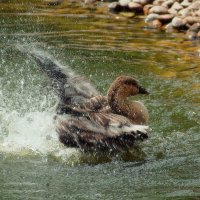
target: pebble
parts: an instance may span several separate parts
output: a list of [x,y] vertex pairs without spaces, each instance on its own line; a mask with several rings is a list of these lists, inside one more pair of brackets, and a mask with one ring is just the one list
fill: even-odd
[[184,27],[185,27],[186,23],[184,20],[179,17],[174,17],[171,23],[173,24],[171,25],[175,28],[180,29]]
[[188,30],[186,33],[189,39],[194,40],[192,39],[196,39],[200,37],[200,23],[195,23],[197,24],[192,25]]
[[175,0],[169,0],[165,1],[162,5],[163,6],[169,8],[174,4]]
[[108,8],[110,12],[116,13],[121,11],[122,9],[121,5],[117,2],[111,2],[113,3],[109,4]]
[[114,2],[109,5],[109,10],[112,12],[122,12],[126,11],[134,13],[143,13],[146,15],[145,22],[151,27],[160,29],[160,28],[164,27],[167,32],[177,31],[181,30],[182,31],[187,30],[186,33],[189,39],[193,39],[200,38],[200,0],[119,0],[119,2]]
[[143,7],[143,11],[145,15],[149,14],[149,10],[154,6],[152,4],[148,4]]
[[166,7],[162,6],[156,6],[152,7],[149,11],[149,13],[163,14],[164,14],[168,13],[168,9]]
[[200,22],[200,19],[198,17],[189,16],[185,17],[184,21],[185,20],[187,24],[192,25],[196,23]]
[[183,5],[182,7],[181,4],[177,2],[176,2],[172,5],[171,9],[178,11],[182,9],[183,9]]
[[128,4],[132,1],[128,0],[119,0],[119,4],[123,7],[128,7]]
[[154,19],[150,25],[152,28],[161,28],[162,26],[162,22],[161,24],[160,20],[156,19],[155,20]]
[[130,10],[131,11],[139,13],[139,12],[143,12],[143,8],[141,4],[133,2],[129,2],[128,5],[128,7]]
[[146,23],[149,23],[155,20],[156,19],[158,19],[159,15],[154,13],[152,13],[148,15],[145,20]]
[[186,17],[190,15],[190,12],[188,8],[186,8],[181,10],[177,13],[181,16],[184,17]]
[[165,24],[169,22],[173,19],[174,15],[172,14],[164,14],[162,15],[158,15],[157,19],[161,21],[163,25],[164,24]]
[[187,7],[191,5],[191,2],[187,1],[189,0],[185,0],[180,4],[184,7]]

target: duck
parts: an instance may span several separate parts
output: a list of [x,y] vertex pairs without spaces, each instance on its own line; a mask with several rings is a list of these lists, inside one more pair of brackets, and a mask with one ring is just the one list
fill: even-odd
[[69,66],[63,66],[51,56],[37,50],[30,50],[27,54],[36,62],[39,67],[49,78],[54,92],[58,98],[58,101],[54,118],[55,128],[59,138],[59,141],[65,145],[66,147],[77,148],[84,152],[120,152],[127,151],[134,147],[139,141],[143,141],[149,137],[149,129],[148,122],[149,118],[148,111],[144,104],[140,101],[130,100],[129,97],[141,94],[150,94],[147,90],[139,84],[139,82],[133,76],[118,76],[111,84],[105,96],[100,94],[92,85],[89,80],[82,76],[77,75],[71,70]]

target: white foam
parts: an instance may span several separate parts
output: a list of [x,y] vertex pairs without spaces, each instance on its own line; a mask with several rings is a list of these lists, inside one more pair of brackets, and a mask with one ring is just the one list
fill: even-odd
[[7,136],[3,136],[3,140],[0,140],[0,153],[5,153],[10,155],[27,156],[39,154],[43,157],[51,156],[52,157],[58,159],[63,162],[71,164],[79,163],[81,156],[81,152],[76,149],[71,148],[67,148],[62,144],[58,141],[58,136],[55,130],[55,125],[53,121],[53,117],[54,113],[47,112],[47,111],[43,112],[39,112],[39,111],[27,113],[22,116],[14,111],[9,113],[4,113],[0,112],[0,118],[2,118],[2,113],[4,117],[3,120],[4,127],[3,125],[0,129],[0,135],[4,135],[3,131],[7,131]]
[[18,152],[24,150],[24,149],[29,150],[36,152],[46,153],[49,151],[56,150],[58,141],[57,136],[55,131],[54,126],[52,119],[53,117],[51,113],[45,112],[33,112],[27,113],[22,116],[19,115],[19,113],[12,111],[14,112],[4,114],[4,125],[6,124],[6,128],[3,128],[7,130],[7,136],[4,137],[2,142],[0,145],[0,151],[5,152]]

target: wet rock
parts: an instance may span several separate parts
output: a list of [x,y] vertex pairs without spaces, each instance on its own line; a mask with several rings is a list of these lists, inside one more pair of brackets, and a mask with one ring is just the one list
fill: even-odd
[[199,10],[195,12],[194,16],[200,17],[200,10]]
[[159,15],[157,19],[161,21],[162,24],[165,24],[171,22],[172,18],[173,20],[174,15],[170,14],[162,14],[164,15]]
[[172,23],[170,23],[166,25],[165,28],[166,32],[173,32],[174,30],[174,26],[173,28]]
[[168,13],[168,9],[166,7],[162,6],[156,6],[152,7],[149,11],[149,13],[163,14],[167,14]]
[[158,19],[159,15],[154,13],[152,13],[148,15],[145,20],[146,23],[150,23],[155,20]]
[[85,5],[86,4],[90,4],[89,5],[94,3],[95,2],[97,1],[95,0],[84,0]]
[[119,4],[123,7],[128,7],[128,4],[132,1],[130,0],[119,0]]
[[147,15],[149,14],[149,10],[154,6],[152,4],[148,4],[144,6],[143,9],[144,14]]
[[187,8],[180,10],[178,13],[180,16],[185,17],[190,15],[190,12],[188,8]]
[[200,23],[195,23],[197,24],[194,24],[190,27],[186,33],[189,39],[194,40],[192,39],[197,39],[198,36],[199,38],[200,27]]
[[141,4],[143,6],[147,4],[149,4],[153,2],[153,0],[132,0],[132,2]]
[[135,13],[133,12],[120,12],[120,15],[127,18],[133,18],[135,15]]
[[174,4],[175,0],[169,0],[165,1],[162,5],[163,6],[169,8]]
[[136,3],[141,4],[141,0],[133,0],[130,2],[132,2]]
[[142,6],[149,4],[150,4],[154,1],[152,0],[140,0],[140,4],[144,5]]
[[109,10],[112,12],[119,12],[123,11],[137,13],[143,13],[148,16],[146,16],[145,22],[149,24],[147,25],[154,28],[160,28],[164,26],[167,32],[177,31],[182,30],[187,30],[188,28],[187,35],[191,38],[196,38],[198,33],[200,34],[200,29],[197,28],[197,31],[192,30],[194,29],[193,25],[200,27],[194,24],[200,24],[200,0],[119,0],[119,3],[115,2],[109,5]]
[[128,3],[128,6],[129,10],[134,12],[139,13],[143,12],[143,8],[141,4],[132,2]]
[[183,9],[183,5],[182,7],[181,4],[177,2],[176,2],[172,5],[171,9],[174,10],[178,11],[182,9]]
[[108,8],[110,12],[116,13],[121,11],[122,9],[121,5],[117,2],[112,2],[114,3],[109,4]]
[[148,23],[149,27],[154,28],[161,28],[162,27],[162,23],[157,19],[154,20]]
[[185,27],[186,25],[186,23],[182,18],[178,17],[174,17],[172,21],[172,26],[175,28],[180,29]]
[[200,31],[200,23],[195,23],[197,24],[193,24],[190,28],[189,30],[188,28],[188,31],[192,31],[197,33],[198,32]]
[[191,31],[187,31],[187,34],[186,32],[187,37],[191,40],[197,39],[197,33]]
[[193,11],[193,13],[196,9],[196,11],[200,9],[200,1],[195,1],[197,2],[193,2],[188,8],[188,9]]
[[199,40],[200,36],[200,30],[197,34],[197,37]]
[[177,15],[178,11],[174,9],[170,8],[168,11],[170,14]]
[[198,17],[188,16],[183,20],[185,20],[187,24],[192,25],[196,23],[200,22],[200,19]]
[[186,7],[190,6],[191,4],[192,3],[187,0],[183,0],[185,1],[181,2],[181,6]]
[[164,0],[155,0],[153,3],[153,5],[160,6],[164,3]]

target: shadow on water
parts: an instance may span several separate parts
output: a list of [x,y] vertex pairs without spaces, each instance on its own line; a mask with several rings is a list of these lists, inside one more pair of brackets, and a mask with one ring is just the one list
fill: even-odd
[[[199,172],[200,158],[200,128],[199,124],[200,112],[200,76],[199,41],[192,42],[186,40],[182,34],[168,34],[158,31],[145,29],[142,20],[136,18],[127,20],[122,16],[118,16],[105,14],[105,8],[100,6],[96,10],[94,15],[94,9],[86,6],[79,7],[75,4],[71,4],[66,9],[66,3],[55,7],[49,7],[40,2],[19,1],[0,1],[1,12],[0,25],[0,115],[1,124],[0,129],[0,193],[2,199],[115,199],[156,199],[198,199],[200,195],[200,176]],[[27,44],[31,47],[36,47],[50,54],[64,65],[68,65],[78,74],[86,76],[102,94],[106,94],[108,87],[114,78],[122,74],[136,76],[145,87],[150,91],[151,95],[142,99],[150,113],[150,126],[152,130],[150,139],[139,145],[138,149],[123,155],[110,155],[84,154],[76,150],[63,147],[59,142],[52,121],[56,102],[56,98],[52,92],[47,77],[41,73],[34,62],[27,58],[15,48],[15,44]]]

